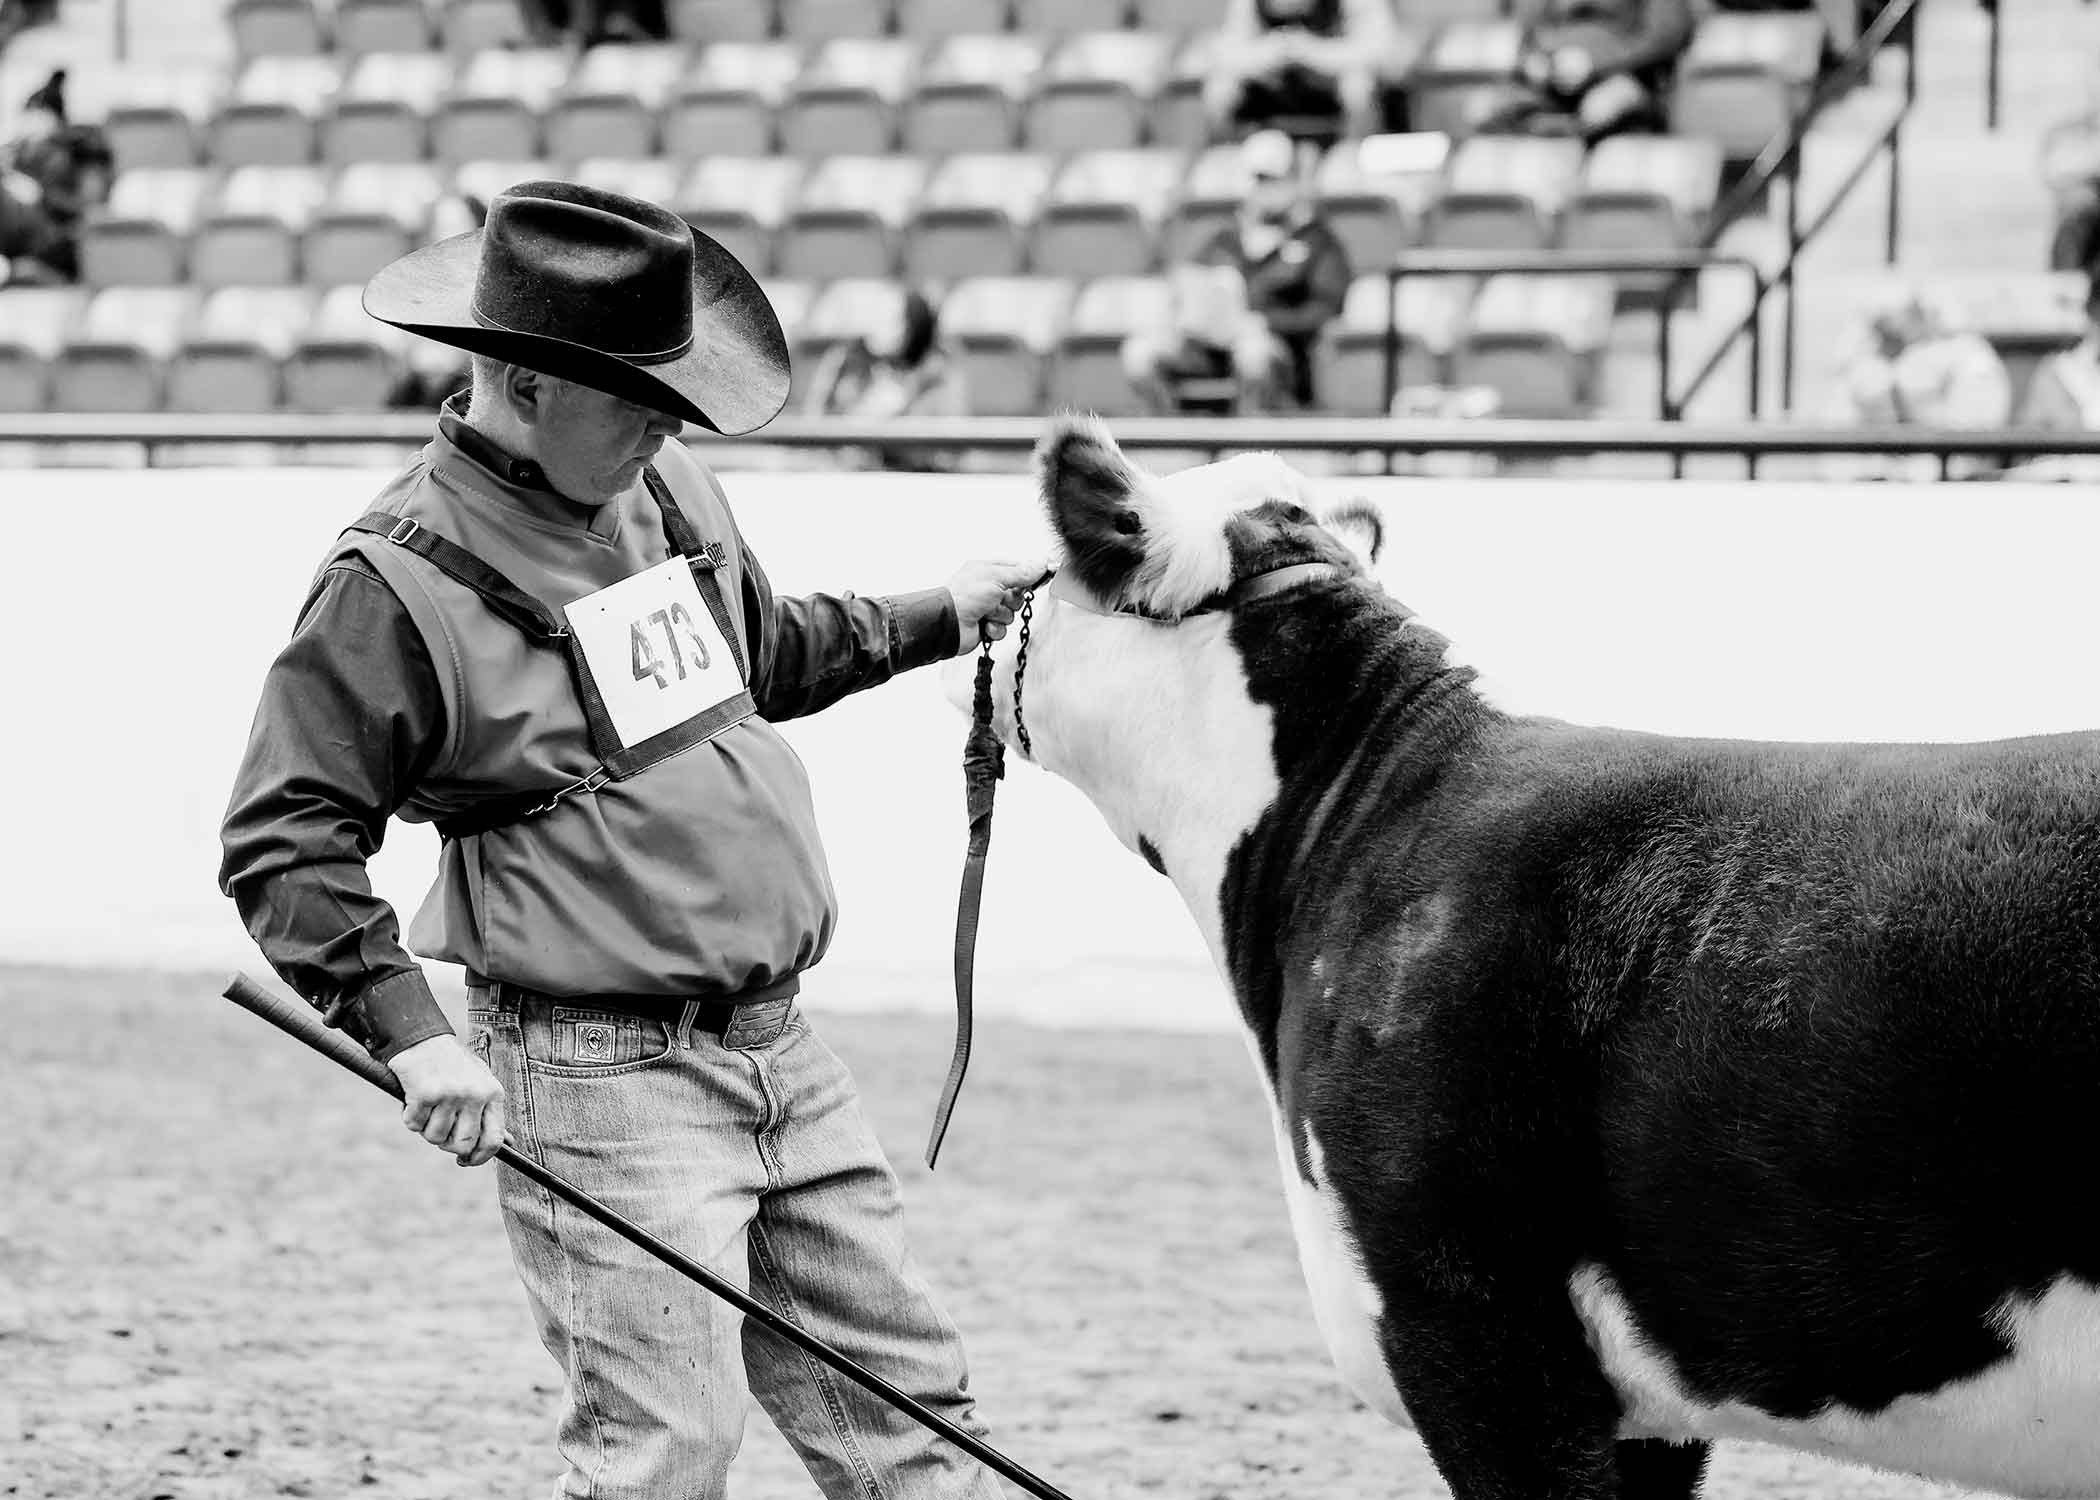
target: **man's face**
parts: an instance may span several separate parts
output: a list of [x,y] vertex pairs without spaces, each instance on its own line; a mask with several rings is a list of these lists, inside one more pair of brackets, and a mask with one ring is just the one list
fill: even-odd
[[534,425],[537,452],[533,455],[556,491],[581,504],[599,508],[630,490],[665,441],[681,430],[681,419],[569,381],[548,378],[543,384]]
[[1296,181],[1288,171],[1275,173],[1257,172],[1249,175],[1246,205],[1249,213],[1257,219],[1274,223],[1286,219],[1296,204],[1298,193]]

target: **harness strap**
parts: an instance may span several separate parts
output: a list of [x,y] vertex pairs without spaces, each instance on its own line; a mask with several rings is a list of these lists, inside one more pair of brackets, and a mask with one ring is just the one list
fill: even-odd
[[[603,762],[587,774],[563,786],[493,797],[433,824],[442,839],[453,841],[482,834],[546,813],[571,796],[592,793],[618,775],[630,774],[635,752],[605,753],[613,733],[600,693],[578,661],[572,633],[550,609],[471,551],[410,518],[376,510],[351,523],[345,530],[377,536],[420,556],[478,595],[495,612],[521,629],[535,644],[563,650]],[[731,651],[742,678],[749,680],[748,667],[716,573],[727,556],[721,543],[702,541],[653,463],[643,470],[647,489],[659,509],[670,554],[686,558],[696,574],[695,582]],[[703,738],[756,710],[747,692],[727,701],[704,719],[682,727],[686,739]]]
[[453,541],[426,528],[413,519],[383,512],[372,512],[351,523],[345,530],[379,536],[421,557],[482,597],[487,603],[539,644],[555,644],[568,638],[568,629],[538,600],[523,591],[498,570]]
[[1004,748],[992,729],[992,659],[988,641],[980,652],[975,672],[972,718],[963,756],[969,841],[958,906],[954,961],[957,1019],[955,1050],[935,1112],[926,1158],[928,1169],[933,1169],[968,1067],[973,1036],[974,956],[997,782],[1004,775]]

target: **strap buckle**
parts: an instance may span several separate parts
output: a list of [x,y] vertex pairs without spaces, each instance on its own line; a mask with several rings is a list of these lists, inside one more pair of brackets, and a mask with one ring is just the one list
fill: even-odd
[[535,817],[551,811],[563,801],[572,795],[594,793],[613,778],[608,767],[601,765],[586,776],[553,792],[543,801],[532,806],[525,810],[523,817]]
[[410,517],[402,517],[386,534],[386,540],[392,543],[405,545],[421,528],[419,522]]

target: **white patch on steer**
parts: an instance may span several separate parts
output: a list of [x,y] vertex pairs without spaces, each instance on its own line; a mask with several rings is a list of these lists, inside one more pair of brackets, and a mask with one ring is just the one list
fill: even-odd
[[1227,587],[1234,581],[1234,564],[1226,527],[1236,514],[1271,500],[1307,504],[1306,480],[1273,453],[1253,453],[1159,477],[1140,470],[1126,501],[1137,511],[1144,528],[1145,554],[1126,593],[1167,614],[1180,614]]
[[[1273,754],[1273,712],[1250,698],[1241,660],[1229,637],[1229,615],[1200,615],[1177,625],[1091,613],[1045,593],[1039,596],[1025,695],[1035,757],[1041,766],[1071,782],[1096,805],[1120,841],[1136,853],[1140,837],[1150,841],[1197,922],[1221,974],[1229,975],[1219,893],[1232,849],[1270,806],[1279,790]],[[1011,718],[1010,692],[1001,691],[1001,707]]]
[[1686,1393],[1670,1357],[1644,1334],[1605,1270],[1586,1264],[1570,1278],[1570,1295],[1602,1365],[1624,1402],[1623,1436],[1766,1442],[1978,1489],[2041,1500],[2068,1500],[2100,1494],[2100,1290],[2063,1277],[2037,1299],[2006,1299],[1993,1316],[2013,1347],[2011,1356],[1979,1374],[1930,1392],[1902,1397],[1880,1412],[1834,1408],[1807,1420],[1779,1419],[1741,1402],[1705,1403]]
[[1289,1214],[1317,1324],[1340,1373],[1362,1400],[1385,1418],[1407,1428],[1413,1425],[1387,1365],[1381,1342],[1382,1298],[1366,1273],[1362,1257],[1326,1175],[1324,1153],[1309,1123],[1303,1126],[1307,1159],[1314,1179],[1309,1183],[1301,1176],[1278,1115],[1277,1141]]

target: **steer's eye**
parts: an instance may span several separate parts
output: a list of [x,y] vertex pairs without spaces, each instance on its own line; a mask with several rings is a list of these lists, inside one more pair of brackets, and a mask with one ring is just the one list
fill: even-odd
[[1129,510],[1123,510],[1116,513],[1112,525],[1117,532],[1124,535],[1136,535],[1142,530],[1142,523],[1136,512]]

